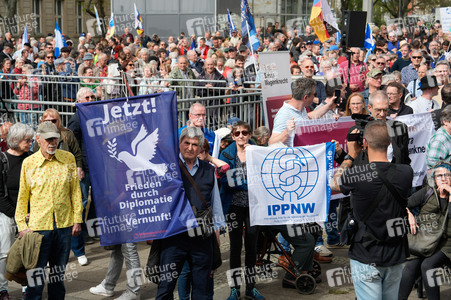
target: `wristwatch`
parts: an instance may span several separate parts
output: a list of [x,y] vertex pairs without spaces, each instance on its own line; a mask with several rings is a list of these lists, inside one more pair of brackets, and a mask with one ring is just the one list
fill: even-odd
[[346,154],[344,158],[344,160],[352,160],[350,161],[354,162],[354,158],[348,154]]

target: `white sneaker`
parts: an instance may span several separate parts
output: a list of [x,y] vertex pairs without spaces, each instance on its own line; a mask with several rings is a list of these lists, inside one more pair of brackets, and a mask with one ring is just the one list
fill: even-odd
[[139,295],[136,294],[132,292],[127,289],[127,290],[123,292],[121,296],[115,299],[116,300],[134,300],[139,299]]
[[84,255],[77,257],[79,264],[82,266],[88,265],[88,260],[86,256]]
[[97,295],[99,295],[107,297],[111,297],[115,294],[114,293],[113,291],[106,290],[104,286],[101,284],[100,284],[95,287],[93,287],[89,289],[90,293]]
[[315,247],[315,251],[321,256],[325,257],[329,257],[333,256],[333,254],[327,247],[323,245],[320,245]]

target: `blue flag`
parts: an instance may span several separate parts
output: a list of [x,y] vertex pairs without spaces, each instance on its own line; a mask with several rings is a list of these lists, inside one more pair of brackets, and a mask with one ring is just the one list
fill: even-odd
[[375,42],[374,42],[371,29],[368,23],[366,25],[366,31],[365,35],[364,48],[372,51],[374,50]]
[[241,30],[243,42],[248,46],[248,48],[252,50],[252,53],[256,52],[259,47],[260,47],[260,43],[257,36],[254,21],[251,13],[249,7],[247,0],[241,0]]
[[339,47],[340,47],[341,38],[341,34],[340,31],[337,31],[336,45]]
[[232,31],[236,31],[237,30],[235,24],[233,22],[232,18],[230,14],[230,12],[227,8],[228,18],[228,22],[229,36],[232,36]]
[[195,50],[196,48],[196,42],[194,37],[192,40],[192,42],[189,50]]
[[55,31],[55,44],[54,55],[57,59],[60,56],[61,52],[61,48],[66,47],[67,47],[67,44],[58,25],[59,24],[55,21],[56,26]]
[[87,221],[88,234],[98,233],[101,239],[101,245],[110,245],[166,238],[186,231],[192,226],[194,217],[192,209],[185,195],[181,173],[178,163],[179,147],[177,132],[177,105],[175,92],[165,93],[78,104],[77,109],[86,150],[97,217]]

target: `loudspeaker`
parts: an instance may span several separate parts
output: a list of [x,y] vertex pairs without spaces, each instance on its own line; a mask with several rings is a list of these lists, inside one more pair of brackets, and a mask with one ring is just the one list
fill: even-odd
[[366,25],[367,12],[363,11],[344,11],[342,18],[342,29],[341,46],[345,48],[348,47],[357,47],[361,48],[364,47],[364,41],[365,37]]

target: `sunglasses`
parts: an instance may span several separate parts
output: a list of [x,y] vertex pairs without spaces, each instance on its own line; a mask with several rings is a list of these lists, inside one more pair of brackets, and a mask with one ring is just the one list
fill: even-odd
[[413,59],[422,59],[422,56],[412,56]]
[[384,65],[386,64],[382,62],[378,62],[375,64],[380,65]]
[[45,58],[49,59],[53,59],[55,57],[50,56]]
[[243,136],[247,136],[249,135],[249,131],[236,131],[233,133],[235,137],[239,137],[241,133]]
[[303,68],[308,69],[314,69],[314,66],[306,66]]
[[135,67],[135,65],[133,64],[128,64],[128,66],[132,66]]
[[54,123],[54,125],[57,121],[57,119],[53,119],[49,120],[44,120],[44,122],[48,121]]
[[27,143],[34,143],[34,139],[25,139],[23,140]]
[[85,99],[95,99],[95,96],[93,95],[89,95],[91,96],[86,96]]

